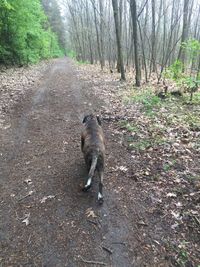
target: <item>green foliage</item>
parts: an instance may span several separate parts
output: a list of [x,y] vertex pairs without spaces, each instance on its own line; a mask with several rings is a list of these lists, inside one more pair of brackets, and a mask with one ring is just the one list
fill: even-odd
[[123,120],[119,122],[119,125],[121,129],[125,129],[129,132],[138,132],[139,130],[137,126],[130,122],[125,121],[127,120]]
[[149,148],[149,146],[150,148],[152,144],[151,144],[150,140],[148,140],[142,139],[144,140],[140,140],[133,142],[130,141],[129,146],[130,149],[134,148],[135,149],[141,151],[143,151]]
[[78,60],[77,62],[79,65],[90,64],[88,61]]
[[195,58],[197,59],[200,53],[200,42],[196,39],[188,39],[187,41],[182,43],[183,48],[185,49],[189,58],[189,60],[193,60],[191,59]]
[[126,127],[126,129],[130,132],[137,132],[138,130],[138,128],[134,125],[130,123],[127,123],[125,127]]
[[142,104],[143,107],[146,113],[147,114],[152,117],[154,109],[160,107],[161,103],[161,99],[157,96],[154,93],[151,89],[152,88],[144,88],[146,89],[137,90],[133,90],[130,96],[125,99],[125,102],[130,103],[137,103]]
[[197,115],[195,114],[189,113],[187,114],[183,117],[183,121],[188,125],[190,129],[196,130],[200,129],[200,119],[197,113]]
[[[176,82],[177,87],[188,89],[186,90],[191,93],[191,97],[190,100],[192,100],[192,96],[195,91],[197,91],[197,89],[200,85],[200,75],[195,76],[188,75],[182,72],[183,68],[183,65],[181,61],[177,60],[165,71],[164,76],[164,77],[172,80]],[[200,43],[196,40],[191,40],[186,43],[184,43],[186,47],[192,51],[192,58],[193,58],[195,54],[199,53],[200,49]]]
[[66,52],[67,56],[73,59],[77,58],[76,57],[76,55],[75,51],[71,50],[70,50]]
[[2,2],[0,4],[0,8],[4,8],[8,10],[11,10],[12,8],[12,6],[6,1],[8,0],[2,0]]
[[90,64],[89,61],[85,61],[79,60],[77,59],[77,55],[75,51],[73,50],[67,50],[66,53],[67,56],[75,60],[76,60],[77,64],[82,65],[86,64]]
[[176,60],[164,73],[164,77],[167,78],[177,81],[183,78],[184,74],[182,73],[183,65],[181,61],[180,60]]
[[192,77],[186,76],[183,80],[182,82],[184,86],[185,84],[188,89],[192,89],[196,87],[196,86],[199,87],[200,85],[200,80],[198,78],[194,77]]
[[60,11],[59,7],[58,2],[57,0],[41,0],[42,5],[45,13],[47,15],[48,21],[48,25],[50,25],[53,32],[57,34],[58,40],[60,45],[63,50],[65,50],[66,41],[65,40],[66,35],[64,25],[62,20]]
[[49,27],[46,27],[47,19],[42,9],[40,1],[38,0],[30,1],[32,0],[4,0],[0,5],[0,41],[1,39],[0,48],[0,62],[4,63],[21,64],[35,63],[42,59],[53,57],[60,56],[62,53],[59,47],[57,38],[55,34],[53,33]]

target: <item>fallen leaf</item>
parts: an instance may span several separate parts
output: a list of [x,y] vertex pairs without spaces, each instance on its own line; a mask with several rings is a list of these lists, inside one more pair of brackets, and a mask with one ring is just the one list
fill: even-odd
[[183,206],[181,202],[177,202],[176,204],[175,202],[176,207],[182,207]]
[[21,222],[26,224],[26,226],[28,226],[30,222],[29,223],[30,213],[29,213],[24,216],[26,216],[24,220]]
[[142,220],[141,220],[137,222],[138,225],[143,226],[148,226],[148,224]]
[[125,172],[129,169],[128,168],[124,166],[121,166],[116,168],[118,169]]
[[51,199],[56,197],[53,195],[48,195],[50,196],[46,196],[41,199],[40,203],[45,203],[47,199]]
[[174,229],[180,225],[178,223],[174,223],[176,224],[171,225],[171,229]]
[[[31,179],[25,179],[24,182],[29,185],[33,183],[32,182]],[[30,192],[29,191],[29,193],[30,193]]]
[[87,218],[88,217],[97,218],[97,216],[92,209],[93,208],[88,208],[86,211]]
[[171,213],[174,217],[176,220],[181,220],[183,218],[179,215],[181,214],[178,212],[171,211]]
[[178,196],[174,193],[169,193],[168,192],[167,197],[176,197]]

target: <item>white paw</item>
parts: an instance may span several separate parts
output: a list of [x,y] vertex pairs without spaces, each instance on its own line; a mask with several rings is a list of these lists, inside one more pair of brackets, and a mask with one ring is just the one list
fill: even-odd
[[102,200],[103,198],[103,196],[99,191],[98,196],[98,200]]
[[89,187],[91,185],[92,179],[90,177],[87,181],[87,185],[86,183],[85,188]]

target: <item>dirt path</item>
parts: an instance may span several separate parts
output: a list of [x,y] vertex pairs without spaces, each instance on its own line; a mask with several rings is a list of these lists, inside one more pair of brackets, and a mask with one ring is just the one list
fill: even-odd
[[54,62],[37,85],[27,92],[25,99],[16,106],[9,122],[11,127],[1,131],[0,215],[0,266],[70,266],[101,266],[97,263],[90,264],[83,261],[97,261],[108,266],[165,266],[162,258],[160,262],[155,263],[155,255],[151,254],[153,249],[152,244],[148,245],[148,235],[138,227],[137,221],[143,218],[145,208],[139,190],[132,181],[123,179],[123,171],[114,172],[115,166],[122,166],[132,158],[118,145],[119,139],[111,133],[108,122],[103,124],[107,141],[107,166],[114,170],[105,172],[105,204],[99,208],[96,198],[96,183],[90,192],[84,194],[80,189],[86,174],[85,167],[80,149],[81,120],[84,114],[93,111],[98,111],[102,104],[88,87],[79,81],[71,61],[67,59],[59,59]]

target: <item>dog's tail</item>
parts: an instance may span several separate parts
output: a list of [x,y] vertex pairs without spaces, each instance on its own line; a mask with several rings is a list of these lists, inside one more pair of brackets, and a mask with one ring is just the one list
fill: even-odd
[[83,191],[87,191],[91,186],[92,182],[92,179],[94,175],[95,170],[97,165],[98,157],[97,155],[93,155],[92,158],[91,166],[90,168],[88,177],[87,182],[83,189]]
[[89,173],[89,178],[92,178],[94,175],[95,170],[97,165],[98,157],[98,155],[94,155],[93,154],[92,159],[91,165]]

